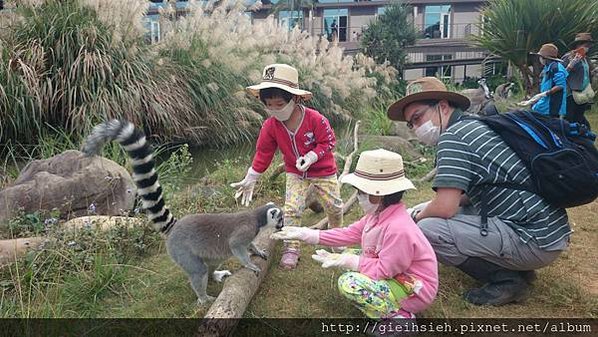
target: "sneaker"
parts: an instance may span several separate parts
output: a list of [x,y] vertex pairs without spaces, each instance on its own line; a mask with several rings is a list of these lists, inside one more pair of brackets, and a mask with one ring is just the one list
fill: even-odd
[[298,261],[300,257],[300,250],[297,248],[289,247],[285,247],[281,258],[280,265],[283,269],[286,269],[291,270],[296,268]]
[[[377,329],[374,331],[366,331],[366,335],[372,337],[409,337],[417,335],[417,332],[411,331],[412,325],[407,323],[409,322],[416,323],[416,316],[412,313],[402,309],[390,317],[378,320],[376,325]],[[403,329],[410,329],[406,331]]]

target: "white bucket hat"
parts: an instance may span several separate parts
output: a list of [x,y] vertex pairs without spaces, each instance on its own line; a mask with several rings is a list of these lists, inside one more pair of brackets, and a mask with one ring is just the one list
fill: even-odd
[[405,175],[402,156],[397,153],[381,149],[362,152],[356,166],[355,172],[347,175],[342,178],[341,182],[349,184],[370,195],[383,196],[415,188],[412,182],[404,176]]
[[298,77],[298,73],[296,69],[286,64],[270,64],[263,69],[262,82],[259,84],[247,87],[248,92],[258,98],[259,98],[259,93],[261,89],[272,88],[278,88],[302,97],[302,99],[306,101],[312,98],[312,93],[305,90],[299,89]]

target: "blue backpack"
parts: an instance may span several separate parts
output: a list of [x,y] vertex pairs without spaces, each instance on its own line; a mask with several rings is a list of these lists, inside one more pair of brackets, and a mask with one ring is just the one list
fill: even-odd
[[[522,185],[510,183],[489,184],[496,186],[503,186],[513,189],[526,190],[542,197],[549,203],[560,208],[574,207],[592,202],[598,197],[598,151],[594,144],[596,137],[586,126],[578,123],[570,123],[558,118],[548,117],[532,111],[517,110],[506,113],[488,116],[473,116],[465,118],[474,118],[483,122],[496,132],[518,156],[530,172],[532,179]],[[487,212],[487,200],[482,200],[482,223],[486,224]],[[487,233],[483,225],[482,235]]]

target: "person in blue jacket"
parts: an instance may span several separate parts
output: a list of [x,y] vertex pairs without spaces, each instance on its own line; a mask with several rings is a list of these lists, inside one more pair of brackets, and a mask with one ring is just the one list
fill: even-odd
[[539,56],[540,63],[544,66],[541,75],[540,93],[529,99],[533,103],[532,110],[547,116],[563,118],[567,112],[566,106],[567,102],[566,97],[567,78],[568,74],[562,60],[558,59],[558,48],[553,44],[544,44],[537,53],[531,53]]

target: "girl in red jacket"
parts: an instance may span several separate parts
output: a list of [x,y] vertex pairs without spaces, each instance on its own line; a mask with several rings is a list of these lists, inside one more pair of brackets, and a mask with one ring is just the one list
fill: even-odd
[[[255,185],[260,176],[270,165],[277,149],[282,153],[286,174],[286,187],[284,211],[285,226],[300,226],[308,188],[313,184],[323,204],[331,227],[340,227],[342,223],[342,202],[337,176],[337,167],[332,153],[336,141],[334,132],[326,118],[317,111],[299,103],[308,100],[313,96],[311,92],[299,89],[298,82],[298,73],[296,69],[286,64],[273,64],[264,67],[262,83],[246,88],[249,92],[260,99],[266,107],[266,112],[271,116],[264,122],[257,141],[255,156],[245,178],[240,182],[231,184],[233,188],[238,188],[235,198],[242,197],[242,204],[247,207],[251,201]],[[299,241],[286,241],[281,261],[281,268],[294,269],[300,256]]]

